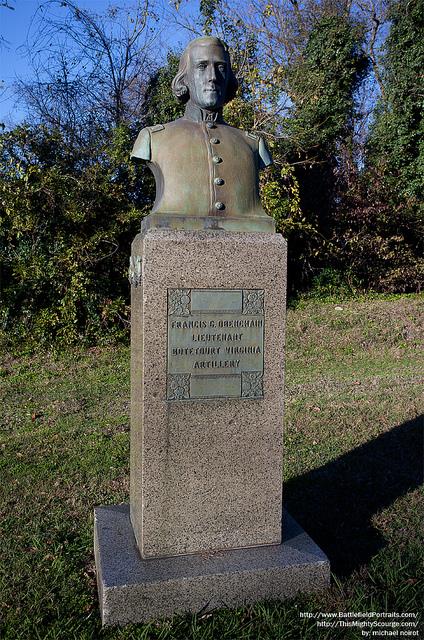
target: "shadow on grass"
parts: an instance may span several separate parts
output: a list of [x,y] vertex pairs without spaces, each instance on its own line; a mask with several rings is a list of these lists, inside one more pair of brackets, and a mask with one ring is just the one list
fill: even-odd
[[329,557],[333,573],[346,576],[363,564],[367,563],[385,544],[384,540],[371,524],[372,515],[389,506],[398,498],[421,484],[423,472],[423,415],[394,428],[388,432],[321,467],[285,482],[285,507]]

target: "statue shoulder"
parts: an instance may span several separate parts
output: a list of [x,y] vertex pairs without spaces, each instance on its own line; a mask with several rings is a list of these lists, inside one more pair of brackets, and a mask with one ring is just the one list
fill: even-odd
[[273,164],[273,160],[265,140],[262,136],[248,131],[246,131],[245,135],[257,143],[258,152],[260,161],[259,168],[262,169],[272,164]]
[[157,132],[161,131],[165,129],[165,125],[161,124],[152,126],[146,127],[140,131],[134,145],[133,149],[131,153],[131,157],[137,158],[148,161],[151,160],[151,152],[152,136]]

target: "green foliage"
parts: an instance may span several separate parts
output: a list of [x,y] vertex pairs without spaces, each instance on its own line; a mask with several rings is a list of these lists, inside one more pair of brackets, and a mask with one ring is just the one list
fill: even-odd
[[341,265],[360,283],[362,288],[382,292],[413,292],[421,289],[424,278],[424,260],[420,248],[419,225],[415,223],[412,216],[403,215],[387,202],[389,194],[383,187],[383,178],[374,171],[369,169],[353,182],[349,189],[346,197],[335,213],[332,242],[334,263]]
[[378,256],[378,288],[385,290],[419,290],[424,280],[424,262],[422,257],[424,252],[424,148],[423,87],[422,70],[424,66],[424,46],[422,36],[424,25],[424,0],[412,0],[407,3],[393,1],[390,9],[391,29],[385,45],[384,66],[384,90],[377,108],[368,143],[366,172],[368,216],[362,217],[362,235],[366,237],[366,249]]
[[287,124],[290,140],[290,147],[295,146],[300,158],[310,161],[317,160],[331,161],[337,151],[337,144],[351,134],[355,105],[354,100],[355,92],[365,75],[368,67],[367,58],[361,48],[363,36],[361,27],[343,15],[332,15],[321,18],[311,31],[304,51],[297,63],[289,71],[289,80],[290,94],[294,107],[293,117]]
[[307,299],[313,299],[327,302],[334,301],[338,302],[350,299],[358,295],[359,289],[359,284],[356,279],[355,275],[348,273],[344,273],[331,267],[326,267],[312,278],[310,291],[304,297]]
[[376,110],[368,141],[365,168],[350,178],[347,192],[335,211],[335,223],[333,232],[334,254],[339,264],[347,265],[361,282],[363,287],[382,292],[419,291],[424,280],[424,212],[423,203],[424,165],[422,91],[422,69],[424,65],[424,46],[422,40],[422,32],[424,25],[424,0],[413,0],[407,3],[392,2],[390,11],[391,29],[386,41],[383,62],[383,92]]
[[124,333],[128,323],[126,272],[130,243],[137,230],[139,221],[146,209],[148,196],[151,192],[152,182],[142,169],[129,162],[128,152],[134,135],[128,127],[122,126],[112,131],[108,142],[99,147],[95,158],[90,150],[71,153],[67,151],[61,135],[42,126],[32,127],[23,125],[1,136],[0,159],[2,170],[0,185],[1,206],[0,213],[0,252],[2,268],[1,329],[11,337],[27,337],[34,345],[58,341],[64,344],[97,339],[101,336],[118,337]]
[[302,212],[296,218],[294,227],[289,217],[285,226],[292,233],[289,245],[289,278],[293,288],[303,288],[310,284],[315,273],[328,265],[333,249],[331,240],[333,224],[333,212],[338,191],[337,176],[341,148],[351,140],[355,110],[355,93],[366,72],[368,64],[365,56],[361,49],[362,29],[344,14],[322,16],[312,28],[303,51],[294,65],[287,70],[290,95],[292,102],[292,116],[283,122],[285,135],[276,146],[277,157],[282,158],[294,167],[293,178],[298,182],[298,196],[295,207]]
[[216,11],[220,4],[221,4],[220,0],[200,0],[199,9],[200,14],[203,25],[203,33],[208,36],[208,35],[212,35],[212,30],[214,22]]
[[232,126],[249,131],[252,130],[252,126],[254,121],[254,108],[252,104],[248,102],[239,95],[237,95],[231,102],[224,106],[223,114],[225,122]]
[[147,87],[145,103],[146,107],[146,124],[150,126],[156,124],[169,122],[183,115],[185,107],[177,101],[172,92],[171,85],[173,79],[178,72],[179,57],[177,54],[170,52],[167,57],[167,63],[156,72],[151,78]]
[[293,230],[298,228],[299,223],[305,222],[300,207],[299,187],[295,178],[293,167],[286,165],[279,173],[276,168],[269,170],[267,179],[263,181],[261,192],[262,201],[265,209],[270,216],[274,217],[276,224],[276,230],[281,233],[287,238],[289,238]]
[[[424,276],[424,254],[422,74],[424,51],[422,40],[424,0],[391,3],[391,28],[386,45],[382,74],[384,89],[372,124],[364,167],[354,164],[354,123],[357,116],[356,94],[369,68],[362,47],[364,29],[352,10],[350,16],[336,4],[321,5],[314,16],[302,2],[297,5],[300,31],[288,20],[289,31],[281,36],[285,57],[265,51],[260,31],[240,29],[240,18],[225,11],[219,0],[201,0],[199,17],[204,33],[218,32],[228,43],[240,87],[237,97],[224,107],[224,118],[230,125],[265,135],[276,164],[261,174],[260,185],[265,211],[275,219],[277,230],[288,239],[289,282],[292,294],[312,286],[320,296],[359,288],[390,292],[420,290]],[[142,163],[129,163],[128,154],[140,126],[169,122],[181,116],[185,108],[172,96],[171,83],[177,71],[179,56],[170,51],[165,65],[137,88],[137,110],[143,122],[109,129],[107,123],[84,127],[84,118],[72,128],[72,117],[59,131],[42,116],[40,124],[24,125],[0,136],[0,234],[1,284],[0,331],[9,337],[24,338],[38,344],[106,340],[124,335],[129,323],[127,267],[129,248],[142,216],[148,213],[154,193],[154,179]],[[262,14],[264,30],[273,29],[274,10],[271,2]],[[288,114],[279,115],[285,92],[289,94]]]
[[392,22],[390,32],[385,44],[384,69],[384,93],[377,108],[368,147],[368,163],[381,171],[385,176],[385,182],[397,200],[409,208],[415,207],[422,203],[424,179],[424,143],[423,92],[424,44],[422,36],[424,28],[424,0],[412,0],[406,3],[397,0],[392,2],[390,16]]
[[[265,211],[274,218],[276,225],[276,231],[282,234],[287,240],[289,249],[288,256],[288,268],[291,280],[289,285],[292,292],[294,288],[294,282],[298,282],[301,277],[305,279],[309,276],[307,272],[312,256],[316,256],[323,251],[324,240],[317,229],[316,220],[307,219],[301,209],[299,185],[292,166],[286,164],[279,170],[275,166],[267,170],[261,181],[261,197]],[[298,274],[295,281],[292,274]]]

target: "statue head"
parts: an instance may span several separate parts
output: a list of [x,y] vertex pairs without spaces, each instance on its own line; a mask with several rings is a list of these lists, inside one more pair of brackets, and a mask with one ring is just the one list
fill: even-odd
[[179,70],[172,83],[172,91],[179,102],[184,103],[190,101],[200,108],[215,111],[234,98],[239,84],[232,70],[227,45],[219,39],[214,37],[202,37],[191,41],[182,54],[179,65]]

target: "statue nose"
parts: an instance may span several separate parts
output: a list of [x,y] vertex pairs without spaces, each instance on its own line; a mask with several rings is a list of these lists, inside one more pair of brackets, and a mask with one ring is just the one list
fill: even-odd
[[217,78],[217,76],[215,68],[212,64],[209,68],[208,73],[208,80],[211,82],[215,82]]

